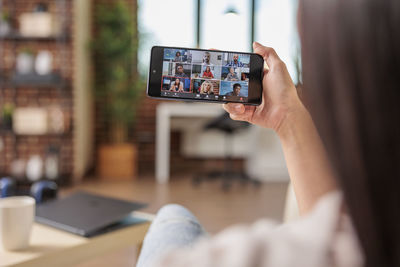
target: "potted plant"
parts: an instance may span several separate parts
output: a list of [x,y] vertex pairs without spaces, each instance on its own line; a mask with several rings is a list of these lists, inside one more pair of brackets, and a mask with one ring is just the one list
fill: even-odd
[[135,118],[135,104],[140,96],[143,84],[137,72],[136,54],[137,50],[137,26],[135,20],[135,14],[130,10],[125,1],[107,1],[97,5],[95,11],[95,38],[92,45],[94,60],[94,87],[99,115],[103,117],[104,127],[107,133],[107,137],[99,147],[98,152],[97,170],[100,177],[107,178],[131,178],[135,176],[136,170],[136,148],[130,138]]
[[1,11],[0,14],[0,37],[6,36],[11,32],[10,21],[10,16],[8,12],[6,11]]
[[2,124],[3,124],[2,128],[6,130],[11,130],[12,128],[12,118],[14,109],[14,105],[13,105],[9,103],[5,103],[3,107],[1,113],[2,111]]

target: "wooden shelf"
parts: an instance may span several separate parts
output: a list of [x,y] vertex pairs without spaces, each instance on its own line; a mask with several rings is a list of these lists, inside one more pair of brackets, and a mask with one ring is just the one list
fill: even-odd
[[0,135],[10,135],[18,137],[68,137],[72,134],[71,130],[69,130],[63,133],[54,133],[36,134],[19,134],[15,133],[12,129],[8,129],[0,128]]
[[60,87],[64,85],[65,84],[65,80],[57,73],[52,73],[47,75],[29,74],[19,74],[15,73],[11,78],[9,82],[11,86],[16,87],[26,86],[27,87]]
[[12,77],[8,77],[4,76],[0,78],[0,88],[10,87],[13,88],[23,87],[32,88],[63,88],[67,87],[70,83],[68,80],[63,78],[58,72],[55,72],[47,75],[29,74],[24,75],[18,74],[8,75]]
[[35,73],[29,74],[25,74],[11,73],[3,70],[3,71],[0,70],[1,74],[0,77],[0,88],[9,87],[35,87],[33,88],[40,87],[66,87],[69,83],[69,81],[61,76],[59,72],[56,71],[50,74],[44,75],[39,75]]
[[0,41],[16,41],[27,42],[31,41],[44,42],[54,42],[58,41],[67,42],[71,39],[69,34],[63,34],[55,36],[38,37],[32,36],[23,36],[18,33],[11,33],[4,36],[0,36]]

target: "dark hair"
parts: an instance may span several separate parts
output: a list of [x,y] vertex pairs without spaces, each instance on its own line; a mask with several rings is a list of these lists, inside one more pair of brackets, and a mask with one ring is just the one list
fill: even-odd
[[179,52],[179,57],[181,55],[180,51],[177,51],[176,54],[177,57],[178,55]]
[[178,69],[178,67],[182,67],[183,69],[183,65],[181,64],[176,64],[176,69]]
[[347,207],[362,246],[367,266],[400,266],[400,84],[400,0],[369,0],[339,1],[301,0],[299,6],[299,26],[302,48],[304,92],[305,97],[322,138],[326,146],[340,185],[343,191]]
[[236,83],[233,85],[233,89],[237,88],[235,87],[240,87],[241,89],[241,85],[239,83]]

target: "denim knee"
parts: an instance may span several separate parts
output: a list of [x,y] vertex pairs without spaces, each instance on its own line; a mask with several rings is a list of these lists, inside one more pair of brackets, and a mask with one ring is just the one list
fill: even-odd
[[164,205],[162,208],[161,207],[157,213],[156,220],[168,220],[181,219],[183,218],[191,220],[196,222],[198,221],[197,219],[188,209],[181,205],[177,204],[166,204],[168,205]]

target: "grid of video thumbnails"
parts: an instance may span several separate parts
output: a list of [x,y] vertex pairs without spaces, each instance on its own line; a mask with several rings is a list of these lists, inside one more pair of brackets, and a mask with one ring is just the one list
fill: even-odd
[[246,102],[248,98],[248,92],[250,65],[250,55],[246,54],[234,53],[213,52],[181,49],[164,49],[163,65],[162,72],[162,85],[161,96],[202,99],[241,101]]

